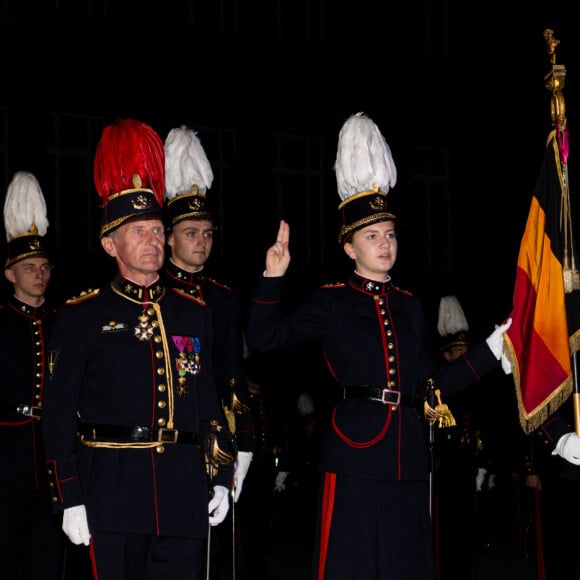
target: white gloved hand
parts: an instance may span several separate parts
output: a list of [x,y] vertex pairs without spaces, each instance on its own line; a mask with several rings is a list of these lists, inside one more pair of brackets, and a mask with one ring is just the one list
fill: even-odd
[[210,526],[214,526],[220,524],[225,518],[229,510],[229,503],[228,490],[225,486],[217,485],[213,487],[213,495],[208,505],[209,519]]
[[251,462],[253,457],[253,452],[238,451],[234,474],[234,502],[237,502],[240,496],[243,487],[243,483],[247,474]]
[[496,475],[494,474],[490,474],[488,480],[488,489],[490,490],[494,488],[495,487],[495,483]]
[[487,474],[487,470],[484,468],[478,468],[475,481],[476,485],[476,491],[478,492],[482,491],[484,481]]
[[552,455],[559,455],[569,462],[575,465],[580,465],[580,437],[574,432],[569,432],[560,437],[555,448],[552,452]]
[[73,507],[64,509],[62,523],[62,529],[73,544],[78,545],[83,544],[88,547],[90,540],[90,535],[85,505],[79,505]]
[[512,318],[509,318],[504,324],[500,325],[495,325],[495,330],[486,338],[486,342],[488,346],[498,361],[502,357],[503,351],[504,333],[508,330],[512,323]]
[[275,481],[275,488],[274,486],[275,491],[279,492],[284,491],[286,487],[285,485],[285,481],[288,476],[289,472],[281,471],[277,474]]
[[503,370],[506,375],[508,375],[512,373],[512,367],[511,363],[505,354],[502,353],[501,358],[501,365]]

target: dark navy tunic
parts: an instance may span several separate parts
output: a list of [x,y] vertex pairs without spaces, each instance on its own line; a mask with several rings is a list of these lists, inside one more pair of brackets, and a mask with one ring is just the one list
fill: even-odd
[[429,472],[428,437],[421,406],[394,406],[361,397],[341,399],[343,387],[362,386],[399,391],[407,397],[422,400],[428,379],[446,396],[465,388],[499,364],[486,343],[479,344],[455,362],[442,364],[442,357],[432,340],[421,301],[390,283],[377,283],[354,274],[347,282],[320,287],[301,305],[285,316],[279,311],[283,278],[262,278],[255,293],[249,316],[246,340],[251,351],[268,351],[310,342],[321,346],[329,369],[337,384],[337,402],[321,448],[320,467],[325,476],[312,578],[347,579],[424,580],[433,577],[431,543],[427,496]]
[[171,262],[167,262],[163,272],[167,285],[198,296],[207,304],[212,314],[215,338],[214,349],[214,370],[223,408],[234,413],[236,446],[239,451],[253,451],[253,433],[252,416],[250,412],[250,398],[243,371],[243,341],[240,304],[239,295],[230,287],[210,277],[203,271],[191,273],[181,269]]
[[58,569],[62,562],[62,553],[59,548],[63,538],[60,528],[60,520],[52,512],[44,459],[41,423],[45,377],[48,372],[46,344],[55,316],[55,309],[44,305],[35,308],[12,297],[0,309],[0,361],[3,377],[0,393],[0,446],[2,450],[2,467],[0,471],[0,509],[3,523],[0,527],[0,577],[39,579],[47,580],[59,577]]
[[[46,483],[44,459],[42,452],[40,423],[38,419],[42,405],[45,375],[48,371],[46,363],[46,341],[54,320],[55,310],[44,306],[34,308],[12,297],[0,310],[0,360],[2,364],[3,385],[0,391],[0,441],[4,467],[1,471],[0,484],[1,489],[14,489],[23,488],[39,490],[42,481]],[[39,411],[36,419],[26,413],[26,408]]]
[[[53,502],[56,511],[80,504],[86,504],[90,531],[117,532],[204,539],[208,532],[208,481],[203,454],[209,422],[221,416],[211,363],[213,333],[210,314],[204,302],[176,290],[167,289],[159,282],[147,288],[140,287],[118,276],[109,287],[69,300],[60,310],[49,347],[55,365],[45,392],[44,431],[48,469],[53,485]],[[185,443],[134,443],[99,437],[97,442],[77,437],[79,424],[118,427],[143,427],[199,434],[203,446]],[[230,487],[231,474],[220,471],[213,483]]]

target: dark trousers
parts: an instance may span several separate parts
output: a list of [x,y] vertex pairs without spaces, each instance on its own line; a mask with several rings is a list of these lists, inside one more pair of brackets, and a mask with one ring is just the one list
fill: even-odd
[[196,539],[152,536],[148,535],[102,532],[92,533],[92,545],[94,564],[97,572],[95,580],[200,580],[205,579],[204,562],[205,539]]
[[476,510],[477,506],[476,481],[476,469],[458,453],[447,457],[447,464],[445,470],[436,471],[434,476],[433,521],[436,551],[435,558],[437,566],[437,578],[441,580],[465,580],[471,577],[471,558],[475,543],[476,533]]
[[269,577],[269,557],[271,545],[272,534],[276,533],[272,503],[274,495],[271,463],[267,460],[262,461],[258,458],[252,465],[247,476],[242,493],[236,506],[237,512],[236,521],[237,567],[237,578],[243,580],[262,580]]
[[234,549],[235,545],[233,533],[233,526],[235,525],[237,506],[233,504],[233,500],[230,497],[230,507],[227,516],[223,522],[216,526],[212,526],[209,532],[210,552],[210,580],[219,580],[223,578],[227,578],[233,580],[238,580],[239,574],[234,575],[235,566],[237,565],[237,556],[234,561]]
[[427,481],[387,481],[364,479],[348,474],[324,473],[316,522],[316,532],[311,580],[434,580],[435,576],[432,543],[432,531],[429,513]]
[[48,493],[30,490],[5,490],[0,490],[0,580],[61,580],[63,566],[65,536],[61,529],[61,517],[52,513],[52,506]]
[[578,580],[580,576],[580,566],[578,553],[580,542],[579,522],[580,514],[580,482],[553,478],[542,478],[542,489],[540,493],[542,538],[545,573],[545,580]]

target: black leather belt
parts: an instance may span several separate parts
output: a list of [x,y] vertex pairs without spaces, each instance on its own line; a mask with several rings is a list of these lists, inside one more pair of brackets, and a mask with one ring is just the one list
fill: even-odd
[[372,387],[360,385],[354,386],[343,386],[343,399],[358,398],[364,398],[380,402],[384,404],[397,406],[402,405],[411,407],[422,408],[424,397],[416,395],[411,395],[385,388]]
[[4,405],[0,405],[0,412],[7,414],[18,414],[23,416],[37,419],[41,419],[42,410],[40,407],[34,406],[27,404],[19,404],[14,406]]
[[192,432],[184,432],[176,429],[160,428],[153,428],[141,426],[119,426],[87,424],[80,424],[78,431],[86,440],[100,441],[117,440],[127,440],[133,442],[155,442],[164,443],[199,444],[199,434]]

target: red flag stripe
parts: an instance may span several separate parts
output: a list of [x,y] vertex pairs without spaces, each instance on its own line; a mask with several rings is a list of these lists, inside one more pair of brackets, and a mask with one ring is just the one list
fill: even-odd
[[559,221],[562,198],[562,178],[558,148],[554,131],[549,138],[544,161],[536,185],[519,251],[513,299],[512,325],[506,334],[506,345],[512,367],[522,427],[528,434],[564,401],[571,391],[571,361],[562,260],[562,244]]
[[545,231],[545,214],[535,196],[532,201],[527,227],[523,237],[519,255],[514,294],[514,311],[518,309],[518,305],[524,306],[526,319],[524,321],[527,328],[531,328],[541,336],[551,353],[569,375],[571,367],[562,264],[554,255],[551,248],[551,242]]

